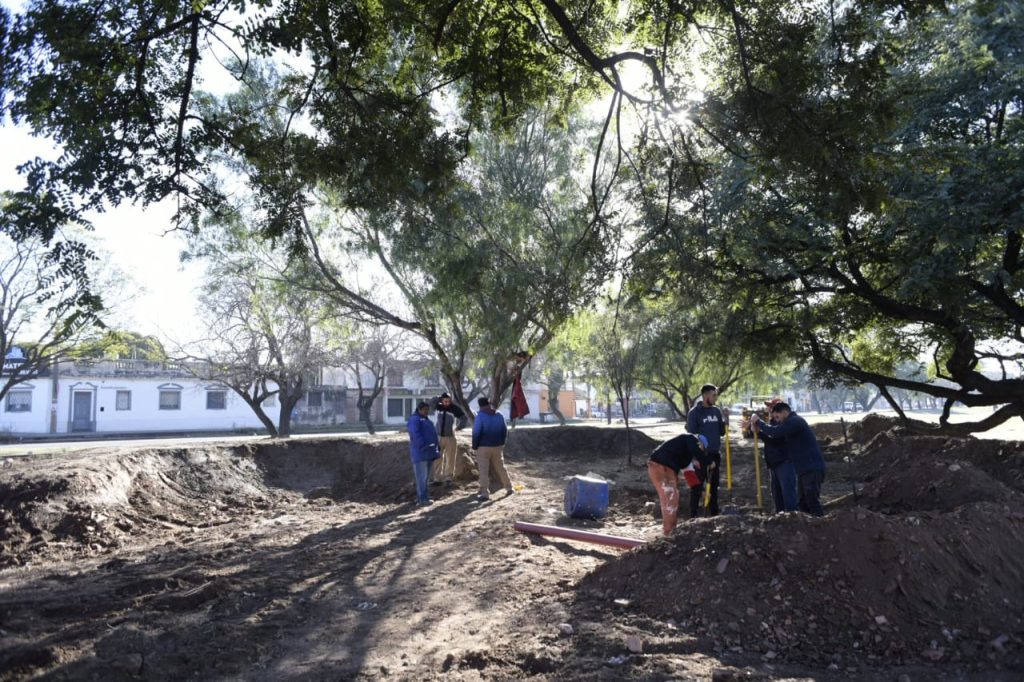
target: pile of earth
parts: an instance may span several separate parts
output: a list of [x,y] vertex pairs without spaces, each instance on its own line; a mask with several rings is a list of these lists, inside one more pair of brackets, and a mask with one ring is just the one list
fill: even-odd
[[913,419],[903,421],[897,417],[884,415],[876,413],[869,413],[863,419],[851,423],[847,428],[848,437],[853,445],[866,445],[879,434],[888,432],[894,429],[919,433],[933,431],[937,428],[935,424]]
[[[21,460],[0,474],[0,566],[20,565],[42,554],[67,554],[81,550],[99,552],[115,549],[132,538],[155,532],[221,525],[255,509],[269,509],[288,500],[346,501],[386,503],[411,501],[413,485],[408,456],[408,437],[402,433],[368,439],[350,438],[276,440],[239,444],[206,444],[193,447],[120,451],[91,450],[64,456]],[[521,429],[511,433],[507,450],[510,459],[549,456],[558,452],[577,452],[596,457],[625,453],[626,441],[623,431],[590,427],[555,427],[539,429]],[[462,437],[456,475],[458,480],[474,480],[478,474]],[[652,440],[634,431],[632,438],[634,449],[651,447]]]
[[265,442],[239,445],[208,445],[186,448],[111,451],[93,450],[66,456],[18,461],[0,477],[0,566],[26,563],[33,555],[81,549],[96,551],[115,548],[130,538],[150,532],[216,526],[255,509],[269,509],[287,498],[322,497],[341,499],[395,497],[409,481],[407,452],[399,444],[406,442],[396,436],[388,440],[373,442],[350,439]]
[[895,438],[888,431],[875,436],[854,461],[855,470],[859,479],[865,482],[856,502],[873,510],[890,513],[925,510],[952,511],[963,505],[985,501],[1018,505],[1024,491],[1024,443],[966,438],[947,438],[931,436],[907,436]]
[[505,452],[506,456],[515,459],[554,456],[571,453],[584,459],[624,456],[630,448],[635,459],[643,461],[659,442],[644,433],[634,429],[608,428],[596,426],[566,426],[519,429],[510,429]]
[[[581,582],[580,605],[618,600],[630,609],[697,637],[701,646],[722,655],[761,655],[764,659],[827,666],[952,663],[962,667],[1024,669],[1024,496],[1018,485],[1002,483],[966,455],[978,441],[946,439],[911,440],[899,448],[880,447],[867,456],[881,462],[855,505],[848,498],[822,519],[795,513],[765,517],[727,516],[688,522],[667,538],[628,553],[600,567]],[[1020,480],[1020,448],[1003,445],[1002,479]],[[939,447],[929,457],[920,456],[926,447]]]

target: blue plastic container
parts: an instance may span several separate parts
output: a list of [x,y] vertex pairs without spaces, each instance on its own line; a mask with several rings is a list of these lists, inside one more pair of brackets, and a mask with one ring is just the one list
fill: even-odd
[[606,516],[609,504],[609,485],[607,481],[583,476],[574,476],[566,487],[564,501],[564,510],[567,515],[574,518],[593,518]]

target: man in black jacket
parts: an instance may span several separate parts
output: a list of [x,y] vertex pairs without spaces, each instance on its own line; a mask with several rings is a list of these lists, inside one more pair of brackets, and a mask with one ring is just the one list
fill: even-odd
[[436,417],[436,429],[439,436],[440,448],[442,456],[435,468],[433,484],[440,484],[442,480],[445,485],[449,486],[453,485],[457,455],[457,441],[455,433],[465,423],[465,413],[451,399],[449,393],[444,393],[435,401]]
[[660,444],[651,454],[648,463],[649,477],[659,497],[662,513],[664,536],[670,535],[677,523],[680,500],[679,485],[679,472],[692,465],[695,470],[701,470],[700,461],[707,448],[708,440],[702,435],[682,434]]
[[[720,450],[726,424],[723,412],[715,405],[718,395],[717,387],[711,384],[707,384],[701,387],[701,400],[695,403],[687,415],[686,428],[691,434],[704,436],[708,443],[701,460],[700,476],[702,485],[708,483],[710,496],[707,516],[714,516],[719,513],[718,494],[721,461]],[[698,515],[701,499],[702,487],[691,488],[690,499],[690,517],[694,518]]]

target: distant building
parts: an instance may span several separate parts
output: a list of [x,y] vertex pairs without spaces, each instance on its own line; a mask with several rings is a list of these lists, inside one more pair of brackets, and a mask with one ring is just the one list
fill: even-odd
[[[191,370],[202,375],[201,364],[190,368],[182,363],[132,360],[65,361],[43,371],[38,377],[13,387],[0,405],[0,431],[12,434],[37,435],[46,434],[137,433],[262,430],[264,426],[243,399],[223,384],[197,379]],[[355,376],[343,368],[325,368],[309,379],[309,387],[291,414],[293,426],[331,426],[360,423]],[[376,424],[403,425],[420,400],[435,398],[446,390],[437,374],[429,372],[423,362],[395,362],[388,368],[383,389],[370,411]],[[548,411],[546,401],[541,401],[542,386],[528,383],[523,385],[530,411],[529,420],[539,420]],[[281,413],[277,395],[264,401],[264,411],[276,424]],[[561,398],[568,417],[574,406],[580,409],[571,392]],[[363,386],[372,386],[373,376],[363,376]],[[500,406],[507,415],[509,401]]]
[[[34,434],[211,431],[262,428],[262,424],[246,403],[223,384],[195,379],[182,364],[129,360],[99,360],[92,361],[62,362],[32,380],[14,386],[5,397],[0,414],[0,430],[12,433]],[[273,420],[279,416],[274,409],[278,404],[275,397],[264,407]]]

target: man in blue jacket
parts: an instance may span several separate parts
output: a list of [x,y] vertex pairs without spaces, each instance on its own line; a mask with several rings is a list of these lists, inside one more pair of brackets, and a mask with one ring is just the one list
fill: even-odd
[[709,383],[701,387],[701,400],[693,405],[687,416],[686,430],[691,434],[704,436],[708,443],[701,459],[698,474],[702,485],[690,489],[690,518],[696,518],[699,509],[703,487],[706,481],[710,488],[708,515],[713,516],[719,513],[718,497],[721,440],[725,432],[725,419],[723,413],[715,404],[718,396],[717,387]]
[[492,407],[486,397],[481,397],[478,401],[479,409],[472,429],[472,449],[475,455],[479,471],[479,489],[477,499],[483,502],[489,498],[490,469],[493,467],[507,493],[512,494],[513,488],[503,462],[503,450],[507,437],[507,427],[503,416]]
[[[795,470],[786,450],[785,439],[781,437],[770,437],[761,433],[753,436],[762,442],[762,451],[765,462],[769,470],[772,497],[775,505],[776,512],[789,512],[796,511],[798,506],[797,480]],[[775,424],[780,423],[777,416],[771,414],[771,410],[782,401],[779,397],[764,403],[769,415],[770,423]]]
[[428,496],[428,476],[432,463],[440,457],[438,437],[434,425],[428,417],[429,409],[429,404],[422,400],[418,405],[416,411],[409,417],[407,425],[410,441],[410,457],[412,462],[417,494],[417,505],[424,506],[432,503]]
[[818,516],[824,516],[824,511],[820,501],[820,493],[825,473],[825,463],[815,435],[805,419],[793,411],[787,403],[781,401],[772,408],[771,416],[779,423],[772,425],[763,423],[756,413],[750,417],[750,426],[752,431],[770,437],[784,437],[786,450],[792,463],[797,476],[797,486],[799,499],[798,508],[802,511]]

